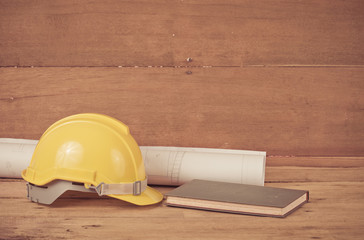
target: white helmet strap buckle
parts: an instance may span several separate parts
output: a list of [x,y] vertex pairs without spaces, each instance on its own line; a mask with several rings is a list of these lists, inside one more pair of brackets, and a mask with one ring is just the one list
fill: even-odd
[[102,182],[99,185],[95,186],[90,186],[89,189],[92,189],[97,192],[99,196],[108,195],[109,195],[132,194],[136,196],[140,195],[146,188],[147,186],[147,179],[146,179],[142,181],[137,181],[130,183],[109,184],[106,184]]

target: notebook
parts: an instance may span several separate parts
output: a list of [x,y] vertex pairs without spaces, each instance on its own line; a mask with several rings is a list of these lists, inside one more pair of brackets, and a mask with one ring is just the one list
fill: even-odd
[[262,216],[285,217],[309,200],[309,192],[304,190],[299,190],[280,188],[260,186],[232,183],[200,180],[195,179],[167,193],[165,205],[170,206],[206,210],[222,212],[257,215]]

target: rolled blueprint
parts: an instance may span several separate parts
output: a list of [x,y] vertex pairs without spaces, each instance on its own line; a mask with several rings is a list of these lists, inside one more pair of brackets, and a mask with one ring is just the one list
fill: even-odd
[[18,139],[4,138],[0,138],[0,177],[17,178],[21,178],[21,171],[28,167],[33,154],[35,148],[38,141],[36,140]]
[[[197,179],[247,184],[258,185],[264,185],[265,169],[266,153],[257,151],[235,150],[200,148],[166,147],[140,146],[148,178],[148,184],[172,186],[178,186],[193,179]],[[17,178],[21,178],[21,171],[27,168],[30,163],[34,150],[38,141],[34,140],[0,138],[0,177]]]
[[191,180],[196,179],[247,184],[264,186],[266,156],[266,152],[220,149],[198,148],[166,147],[158,147],[146,146],[141,148],[140,146],[145,165],[149,184],[177,186],[181,185]]

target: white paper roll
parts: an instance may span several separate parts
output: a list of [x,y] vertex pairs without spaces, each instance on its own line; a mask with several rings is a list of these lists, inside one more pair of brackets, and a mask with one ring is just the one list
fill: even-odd
[[264,186],[265,171],[266,152],[235,150],[218,149],[198,148],[166,147],[156,147],[146,146],[141,148],[142,153],[145,164],[149,184],[178,186],[194,179],[198,179],[216,181],[257,185]]
[[[266,153],[257,151],[234,150],[199,148],[167,147],[140,146],[148,177],[148,184],[175,186],[180,185],[193,179],[197,179],[249,184],[258,185],[264,185]],[[21,178],[21,171],[27,168],[29,164],[38,140],[0,138],[0,177],[17,178]]]
[[27,168],[29,164],[36,145],[38,141],[34,140],[20,139],[0,138],[0,177],[15,178],[21,178],[21,171]]

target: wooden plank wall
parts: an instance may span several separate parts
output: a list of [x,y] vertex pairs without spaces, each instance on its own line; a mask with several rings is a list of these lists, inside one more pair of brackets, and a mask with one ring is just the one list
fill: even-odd
[[0,0],[0,137],[28,138],[37,139],[48,126],[57,120],[68,115],[83,112],[98,112],[113,116],[128,124],[139,145],[162,145],[265,150],[269,155],[298,156],[364,156],[364,4],[361,0],[277,1],[229,1],[225,0],[201,1],[194,0],[164,1],[89,1],[42,1]]
[[[113,0],[103,1],[77,0],[40,1],[0,0],[1,32],[0,36],[1,48],[0,65],[5,66],[170,66],[235,66],[258,65],[363,65],[364,20],[364,3],[359,0],[342,1],[338,0],[274,1],[266,0],[260,1],[184,0],[172,1],[168,0],[120,1]],[[185,62],[188,57],[194,60],[190,63]]]

